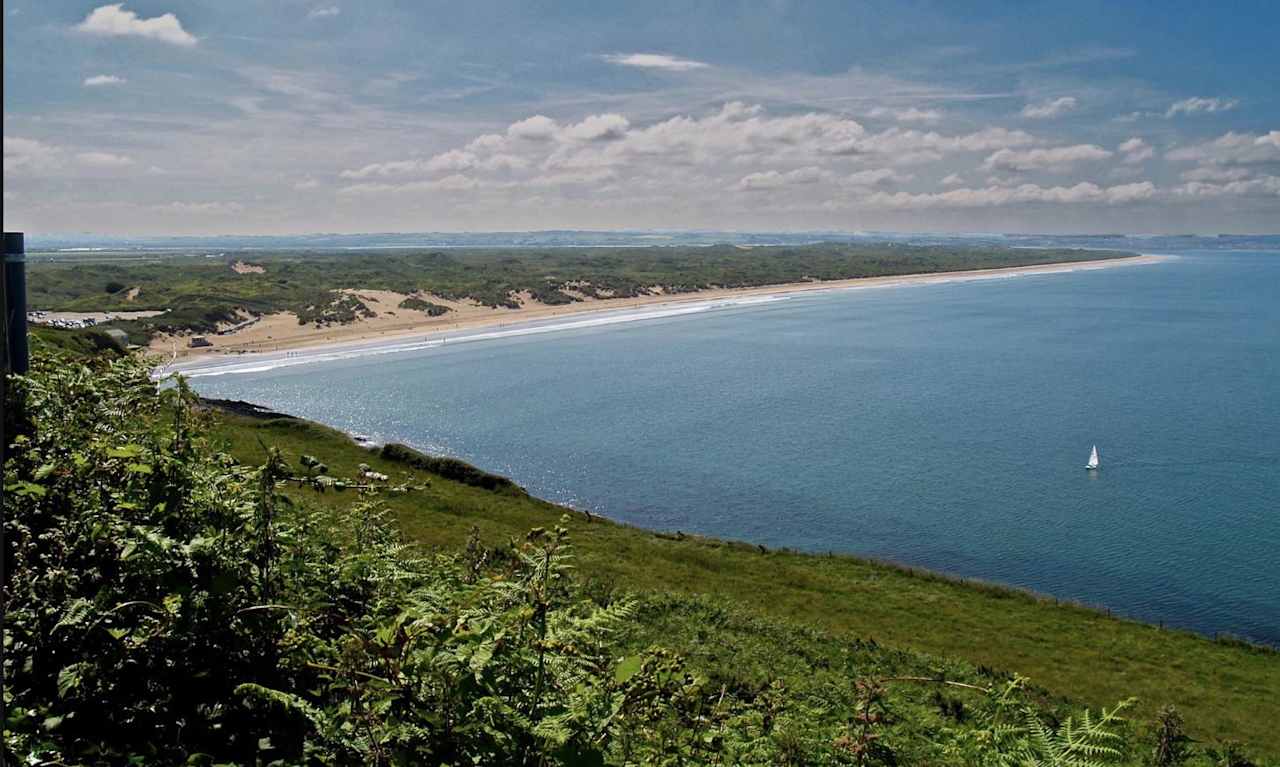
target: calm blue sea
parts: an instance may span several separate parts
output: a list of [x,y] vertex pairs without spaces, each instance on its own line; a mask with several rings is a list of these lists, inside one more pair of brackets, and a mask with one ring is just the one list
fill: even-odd
[[[838,292],[565,329],[367,356],[363,353],[192,379],[204,395],[247,400],[367,435],[456,456],[515,479],[535,494],[649,528],[701,533],[779,546],[867,555],[1033,589],[1150,621],[1280,643],[1280,252],[1162,249],[1178,257],[1161,264],[993,280]],[[1094,442],[1100,447],[1103,469],[1093,474],[1082,467]]]

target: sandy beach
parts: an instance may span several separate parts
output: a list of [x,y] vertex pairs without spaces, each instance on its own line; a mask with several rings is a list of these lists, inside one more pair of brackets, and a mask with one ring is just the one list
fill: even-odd
[[535,301],[528,295],[519,295],[520,309],[493,308],[469,302],[452,301],[428,294],[417,294],[422,298],[451,308],[447,314],[432,318],[419,311],[398,308],[407,294],[379,290],[347,289],[376,313],[375,317],[361,318],[349,324],[320,327],[299,324],[295,314],[288,312],[266,315],[248,326],[220,335],[207,335],[210,346],[190,349],[188,336],[157,336],[150,345],[150,352],[174,359],[287,351],[352,342],[388,340],[426,333],[446,333],[545,320],[588,313],[685,304],[746,297],[969,280],[1125,267],[1159,262],[1169,257],[1145,254],[1135,257],[989,269],[779,284],[737,289],[712,289],[690,293],[649,295],[629,298],[588,298],[568,305],[548,305]]

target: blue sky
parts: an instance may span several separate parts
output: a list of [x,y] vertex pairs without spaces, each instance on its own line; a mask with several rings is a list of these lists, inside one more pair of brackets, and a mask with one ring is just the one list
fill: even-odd
[[150,0],[120,4],[20,0],[4,3],[5,228],[54,233],[156,234],[647,228],[1097,232],[1276,232],[1280,221],[1280,4],[1181,2],[845,2],[447,3],[332,0],[263,2]]

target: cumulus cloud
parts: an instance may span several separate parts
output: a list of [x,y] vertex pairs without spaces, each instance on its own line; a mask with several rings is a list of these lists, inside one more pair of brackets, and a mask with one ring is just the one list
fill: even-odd
[[876,134],[856,136],[826,148],[828,154],[879,155],[896,164],[905,165],[933,162],[946,154],[964,152],[980,152],[1039,143],[1038,139],[1020,130],[1010,130],[1000,127],[992,127],[966,134],[949,136],[933,131],[926,132],[894,127]]
[[237,202],[212,201],[199,202],[175,201],[164,204],[152,205],[151,209],[157,212],[188,215],[192,214],[213,215],[226,215],[244,212],[244,206]]
[[474,153],[458,150],[451,150],[434,156],[420,166],[427,172],[438,172],[461,171],[469,170],[477,165],[478,159]]
[[306,191],[318,188],[320,184],[318,181],[312,178],[307,178],[294,183],[292,188],[297,191]]
[[1140,137],[1132,137],[1118,145],[1117,149],[1122,155],[1122,162],[1126,164],[1137,164],[1151,158],[1154,154],[1154,149]]
[[1226,168],[1214,166],[1202,166],[1182,172],[1180,175],[1183,180],[1188,181],[1220,183],[1245,180],[1252,175],[1251,171],[1245,168]]
[[494,171],[508,171],[526,169],[531,162],[523,157],[507,154],[495,154],[483,156],[468,150],[450,150],[425,159],[415,159],[368,164],[360,168],[344,170],[339,173],[341,178],[356,180],[375,178],[388,178],[418,175],[475,170]]
[[308,12],[307,17],[310,19],[315,19],[335,17],[340,14],[340,8],[334,4],[329,6],[322,6],[314,8]]
[[618,174],[613,170],[606,168],[596,168],[554,172],[536,176],[526,181],[525,185],[537,188],[598,184],[616,179]]
[[1166,153],[1166,159],[1177,162],[1195,162],[1208,165],[1246,165],[1280,163],[1280,131],[1274,130],[1266,134],[1258,135],[1247,133],[1229,132],[1211,141],[1175,149]]
[[855,172],[843,178],[842,183],[848,186],[857,187],[869,187],[889,185],[897,183],[905,183],[915,177],[911,174],[905,174],[890,168],[880,168],[878,169],[869,169]]
[[106,152],[94,151],[77,153],[76,158],[77,162],[86,167],[100,169],[115,169],[129,166],[133,164],[133,160],[126,156]]
[[338,193],[345,196],[364,196],[390,193],[395,194],[408,194],[439,191],[457,192],[474,190],[486,185],[485,182],[465,174],[455,173],[441,178],[395,183],[386,183],[378,182],[353,184],[339,188]]
[[555,121],[543,115],[535,115],[511,124],[507,130],[507,135],[512,138],[536,141],[545,141],[553,139],[560,128]]
[[1068,95],[1036,104],[1026,104],[1021,111],[1022,116],[1031,119],[1047,119],[1054,118],[1076,109],[1078,105],[1077,99]]
[[679,57],[667,54],[655,53],[615,53],[602,56],[605,61],[617,65],[645,69],[653,69],[669,71],[687,71],[707,68],[711,65],[704,62]]
[[174,13],[167,13],[151,18],[142,18],[135,12],[124,9],[124,3],[116,3],[95,8],[75,29],[88,34],[112,37],[132,36],[155,40],[179,46],[194,46],[198,39],[186,31]]
[[1077,163],[1104,159],[1111,156],[1111,152],[1091,143],[1071,146],[1022,150],[1002,149],[995,152],[986,158],[982,167],[988,170],[1019,172],[1039,170],[1054,172],[1064,172],[1070,170]]
[[56,165],[59,159],[59,152],[58,148],[37,140],[18,137],[3,136],[3,167],[5,173],[19,173],[27,171],[40,171]]
[[738,189],[744,191],[763,191],[801,184],[813,184],[830,177],[830,172],[814,166],[810,166],[786,172],[781,172],[774,170],[749,174],[741,179],[737,185]]
[[589,116],[580,122],[569,126],[562,133],[563,137],[572,140],[588,141],[611,140],[621,138],[629,127],[630,123],[626,118],[618,114],[611,113]]
[[1238,106],[1238,99],[1228,99],[1197,97],[1192,97],[1173,103],[1165,113],[1165,117],[1173,117],[1179,114],[1213,113],[1231,110]]
[[348,169],[341,172],[340,177],[350,179],[363,179],[373,177],[381,177],[407,175],[425,171],[425,161],[415,160],[392,161],[368,164],[358,169]]
[[983,188],[961,188],[944,192],[919,194],[878,192],[859,202],[870,207],[899,209],[962,208],[983,208],[1022,204],[1092,204],[1119,205],[1147,200],[1155,196],[1157,190],[1150,181],[1105,187],[1089,182],[1083,182],[1070,186],[1046,187],[1034,184],[1011,186],[994,185]]
[[101,87],[125,84],[128,79],[114,75],[100,74],[85,78],[83,82],[83,87]]
[[1176,187],[1171,191],[1174,198],[1187,200],[1208,199],[1224,197],[1256,196],[1261,197],[1280,197],[1280,176],[1266,175],[1254,179],[1231,181],[1224,183],[1207,183],[1196,181],[1190,181]]
[[[1015,174],[1031,171],[1065,172],[1079,164],[1116,157],[1132,165],[1153,155],[1147,140],[1136,136],[1109,150],[1094,144],[1048,147],[1035,135],[997,126],[959,133],[894,126],[874,132],[847,116],[826,111],[772,115],[761,106],[731,101],[717,111],[699,115],[684,114],[640,125],[617,113],[590,114],[575,122],[535,114],[431,156],[381,161],[343,171],[341,177],[356,182],[338,190],[344,196],[397,195],[409,200],[415,195],[437,195],[440,201],[468,200],[471,205],[523,199],[579,199],[590,189],[594,206],[658,195],[669,199],[673,187],[706,200],[727,189],[743,193],[734,204],[787,205],[797,209],[832,210],[850,206],[887,210],[938,208],[947,209],[1056,204],[1117,206],[1171,197],[1141,179],[1109,185],[1088,181],[1059,185],[1019,184]],[[951,157],[956,163],[972,152],[987,155],[977,166],[994,176],[983,188],[969,188],[958,172],[949,173],[928,193],[909,190],[915,178],[904,166]],[[1250,142],[1280,149],[1269,135],[1248,137]],[[1188,179],[1184,182],[1227,184],[1248,179]],[[635,193],[609,202],[622,189]]]
[[903,109],[892,109],[885,107],[877,107],[869,111],[868,115],[873,118],[890,118],[899,122],[910,123],[926,123],[930,124],[939,122],[942,118],[942,112],[932,109],[921,109],[914,107]]

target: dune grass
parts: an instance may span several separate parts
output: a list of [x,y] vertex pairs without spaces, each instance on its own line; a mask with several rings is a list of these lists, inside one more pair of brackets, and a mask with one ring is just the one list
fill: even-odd
[[[1024,675],[1054,695],[1097,707],[1137,695],[1136,718],[1149,719],[1165,704],[1174,704],[1185,714],[1191,734],[1203,740],[1239,739],[1268,754],[1280,754],[1280,653],[1231,641],[1214,641],[1189,632],[1168,630],[1014,590],[846,556],[822,556],[766,549],[748,544],[648,531],[569,511],[579,571],[594,587],[639,592],[699,594],[737,606],[762,617],[803,624],[850,639],[864,639]],[[463,545],[473,529],[491,547],[555,521],[568,510],[509,487],[490,490],[454,482],[358,446],[340,432],[295,418],[255,418],[219,412],[212,415],[214,437],[242,462],[260,463],[263,443],[279,447],[295,461],[301,454],[313,454],[339,475],[352,475],[360,462],[397,478],[409,475],[425,488],[385,500],[406,536],[422,545],[451,549]],[[338,506],[350,499],[332,494],[318,500]]]

